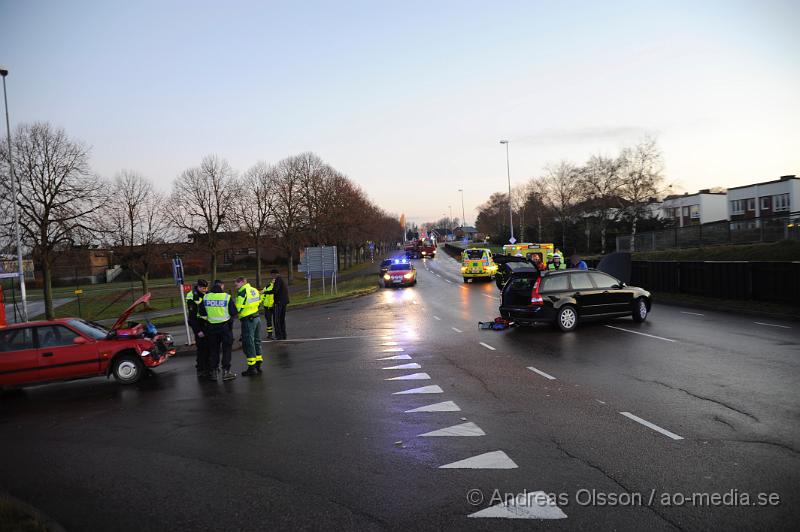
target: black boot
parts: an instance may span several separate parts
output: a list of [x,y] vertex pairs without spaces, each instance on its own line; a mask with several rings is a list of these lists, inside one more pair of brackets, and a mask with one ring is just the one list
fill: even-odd
[[262,362],[261,361],[257,361],[255,365],[256,370],[258,374],[264,373],[263,372],[261,368],[262,364]]
[[247,370],[241,373],[242,374],[240,375],[245,377],[258,375],[258,371],[256,370],[255,366],[248,366]]

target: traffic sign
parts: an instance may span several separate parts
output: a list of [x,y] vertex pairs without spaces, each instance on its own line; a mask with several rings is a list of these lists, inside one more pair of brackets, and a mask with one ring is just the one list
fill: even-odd
[[74,289],[74,294],[77,295],[81,295],[83,292],[83,290],[81,289],[76,289],[75,291]]
[[183,292],[186,293],[190,292],[192,289],[192,285],[190,284],[183,284]]
[[517,240],[513,237],[512,236],[509,240],[509,243],[513,245],[514,244],[515,244]]
[[173,258],[172,263],[173,277],[176,285],[182,285],[184,281],[184,274],[182,260],[176,257],[177,258]]

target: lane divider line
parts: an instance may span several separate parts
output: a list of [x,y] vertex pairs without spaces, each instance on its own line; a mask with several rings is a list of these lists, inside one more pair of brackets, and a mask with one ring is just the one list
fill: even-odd
[[451,327],[451,329],[458,333],[463,333],[463,331],[455,327]]
[[487,344],[483,342],[479,342],[479,344],[486,348],[490,350],[495,351],[496,349],[490,345]]
[[605,325],[605,327],[617,330],[639,335],[674,343],[677,341],[675,340],[666,338],[658,336],[622,328],[609,325]]
[[680,313],[689,315],[700,316],[704,316],[704,314],[700,313],[690,312],[684,311],[680,311]]
[[556,380],[556,378],[555,377],[536,368],[531,366],[526,368],[550,380]]
[[791,327],[782,325],[765,323],[761,322],[754,322],[752,323],[758,324],[764,326],[776,327],[788,329],[791,329]]
[[620,414],[649,428],[669,437],[674,440],[683,440],[684,438],[678,435],[660,427],[643,419],[628,412],[620,412]]
[[441,318],[437,316],[434,315],[433,317],[438,321],[441,321]]

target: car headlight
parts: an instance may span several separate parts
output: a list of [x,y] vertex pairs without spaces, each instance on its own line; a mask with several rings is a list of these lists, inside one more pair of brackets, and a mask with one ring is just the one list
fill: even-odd
[[143,357],[149,356],[150,355],[150,351],[146,350],[142,350],[141,355]]
[[406,273],[404,276],[405,279],[409,279],[413,278],[413,273]]
[[462,272],[464,272],[468,269],[464,266],[462,266],[461,269]]
[[384,274],[383,278],[385,279],[383,280],[390,280],[391,278],[389,274],[387,273],[388,274]]

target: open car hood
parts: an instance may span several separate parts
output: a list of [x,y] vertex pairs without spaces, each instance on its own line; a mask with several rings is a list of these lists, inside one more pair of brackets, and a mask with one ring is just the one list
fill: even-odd
[[112,331],[116,330],[120,328],[125,325],[128,319],[135,309],[140,305],[149,302],[151,297],[151,293],[146,293],[138,299],[132,304],[120,315],[118,319],[111,328]]
[[625,283],[630,283],[631,277],[631,254],[628,252],[615,252],[604,256],[597,265],[597,269],[610,275]]

